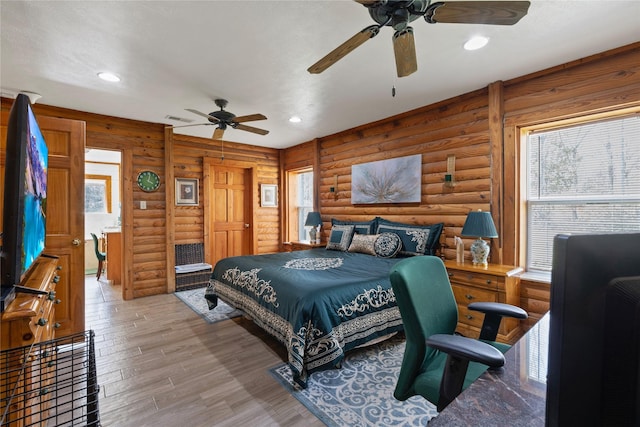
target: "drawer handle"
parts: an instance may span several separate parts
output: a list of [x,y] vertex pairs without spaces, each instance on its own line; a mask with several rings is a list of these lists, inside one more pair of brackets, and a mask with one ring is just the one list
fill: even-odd
[[59,299],[57,299],[53,302],[56,304],[60,304],[61,302],[61,300]]
[[60,276],[57,276],[57,275],[53,278],[53,282],[57,284],[60,280]]
[[47,323],[48,322],[47,319],[41,318],[37,321],[37,324],[40,326],[45,326]]
[[468,314],[464,316],[466,317],[466,318],[470,320],[472,320],[474,317],[471,315]]
[[60,265],[59,264],[56,268],[56,270],[60,271],[61,269],[62,271],[62,266]]
[[52,301],[56,300],[55,299],[56,294],[55,291],[50,291],[48,295],[48,300]]
[[449,272],[448,275],[449,277],[453,277],[455,275],[453,273]]
[[475,298],[474,296],[470,294],[466,294],[465,297],[470,300]]
[[491,280],[489,279],[487,279],[486,282],[487,284],[491,284]]
[[57,329],[61,327],[61,324],[59,322],[55,322],[57,323],[54,323],[54,328]]

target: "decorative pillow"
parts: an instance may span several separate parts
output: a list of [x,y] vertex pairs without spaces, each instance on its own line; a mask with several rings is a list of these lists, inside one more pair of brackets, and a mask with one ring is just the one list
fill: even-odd
[[402,242],[400,238],[397,234],[393,233],[386,233],[386,232],[375,236],[377,237],[374,242],[374,249],[375,253],[378,257],[387,258],[391,258],[396,256],[400,251],[402,247]]
[[371,255],[376,256],[376,252],[374,249],[374,244],[378,236],[379,235],[372,235],[358,234],[354,234],[350,245],[348,251],[351,252],[362,253]]
[[354,232],[354,225],[334,225],[332,227],[328,243],[327,244],[326,249],[332,250],[347,251],[351,242],[352,237]]
[[443,223],[428,225],[413,225],[394,222],[379,218],[377,233],[389,232],[396,233],[400,238],[402,242],[402,248],[399,254],[406,255],[434,255],[438,244],[443,225]]
[[377,225],[376,219],[368,221],[359,222],[351,221],[345,221],[332,218],[331,221],[332,225],[354,225],[354,232],[360,234],[370,235],[375,234]]

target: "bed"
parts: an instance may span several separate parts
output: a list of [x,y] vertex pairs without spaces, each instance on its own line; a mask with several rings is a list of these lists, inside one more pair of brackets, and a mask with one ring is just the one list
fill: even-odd
[[[309,374],[318,370],[339,367],[345,353],[352,349],[386,338],[403,329],[402,321],[389,280],[389,270],[399,259],[400,249],[407,249],[395,232],[370,233],[379,229],[375,227],[355,233],[358,224],[334,223],[327,247],[300,251],[224,258],[216,263],[205,296],[211,308],[216,306],[218,296],[228,304],[241,310],[259,326],[285,345],[294,380],[304,388]],[[441,224],[430,237],[437,242],[441,229]],[[423,254],[431,251],[424,243]],[[380,250],[376,253],[373,246],[377,243]]]

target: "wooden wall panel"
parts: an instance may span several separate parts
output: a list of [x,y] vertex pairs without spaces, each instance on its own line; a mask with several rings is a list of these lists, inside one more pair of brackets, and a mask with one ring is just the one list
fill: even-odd
[[[200,180],[199,191],[199,200],[203,200],[204,195],[203,174],[203,158],[209,158],[219,160],[224,149],[224,162],[245,162],[256,166],[257,174],[257,180],[253,188],[253,200],[257,221],[254,225],[257,230],[257,253],[265,253],[278,251],[280,243],[280,209],[259,207],[259,185],[264,183],[269,184],[278,184],[280,175],[279,167],[280,157],[279,150],[224,141],[224,144],[219,141],[174,134],[173,169],[176,178],[196,178]],[[200,202],[198,206],[175,206],[175,244],[204,242],[204,204]]]
[[[490,210],[491,166],[488,126],[487,90],[480,90],[453,99],[344,132],[318,139],[320,157],[319,204],[324,224],[323,231],[327,239],[331,218],[358,220],[367,220],[377,216],[400,222],[422,224],[444,222],[446,227],[441,240],[444,256],[453,257],[453,237],[459,234],[469,210],[476,209]],[[364,163],[417,154],[422,154],[422,195],[420,203],[355,205],[351,203],[351,169],[354,164]],[[455,186],[451,188],[444,186],[444,176],[447,170],[447,159],[451,154],[456,156]],[[332,194],[328,189],[335,186],[337,190]]]

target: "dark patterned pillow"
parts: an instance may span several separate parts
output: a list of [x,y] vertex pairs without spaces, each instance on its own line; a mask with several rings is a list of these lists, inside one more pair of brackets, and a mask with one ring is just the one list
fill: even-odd
[[331,221],[332,225],[354,225],[354,232],[360,234],[367,234],[365,235],[375,234],[377,226],[377,222],[375,218],[374,220],[358,222],[352,221],[345,221],[332,218]]
[[374,249],[374,244],[378,236],[379,235],[370,235],[358,234],[354,234],[350,245],[348,251],[351,252],[362,253],[371,255],[376,256],[376,252]]
[[347,251],[351,242],[354,231],[354,225],[334,225],[332,227],[328,243],[327,244],[326,249],[331,250]]
[[400,223],[389,221],[379,218],[378,221],[378,233],[389,232],[396,233],[402,241],[402,248],[400,254],[405,255],[434,255],[438,244],[443,225],[442,223],[430,225],[413,225]]
[[378,257],[387,258],[391,258],[396,256],[400,251],[402,247],[402,242],[400,238],[397,234],[393,233],[383,233],[376,236],[374,243],[374,249],[375,253]]

